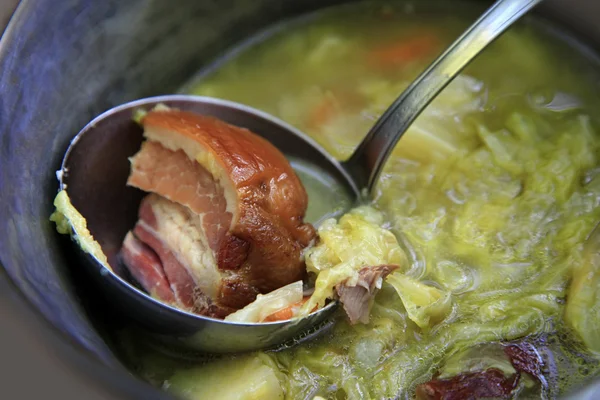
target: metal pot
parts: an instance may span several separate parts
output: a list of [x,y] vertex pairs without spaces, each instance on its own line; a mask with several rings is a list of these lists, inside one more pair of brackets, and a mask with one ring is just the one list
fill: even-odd
[[[121,395],[136,398],[166,398],[163,394],[135,378],[119,363],[102,333],[106,325],[115,323],[112,312],[104,308],[101,296],[81,273],[77,264],[63,248],[64,241],[57,236],[48,218],[52,210],[51,200],[56,192],[57,184],[54,174],[71,137],[92,118],[112,106],[141,97],[175,92],[203,65],[207,64],[223,50],[271,23],[328,5],[348,1],[294,0],[181,0],[174,2],[155,0],[104,1],[84,0],[63,1],[47,0],[22,0],[0,43],[0,222],[0,270],[7,286],[46,322],[44,326],[69,358]],[[538,11],[556,19],[600,49],[600,3],[596,0],[548,0]],[[592,398],[600,398],[600,382],[591,382],[585,389]]]

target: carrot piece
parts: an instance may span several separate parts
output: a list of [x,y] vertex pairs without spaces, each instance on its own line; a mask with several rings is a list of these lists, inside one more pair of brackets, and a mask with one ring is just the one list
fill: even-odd
[[338,108],[335,99],[330,95],[326,95],[311,111],[308,116],[308,126],[313,129],[319,128],[324,125],[334,117],[338,112]]
[[293,316],[293,311],[292,307],[294,306],[288,306],[290,307],[285,308],[274,313],[268,316],[263,320],[266,322],[270,322],[287,320],[292,318]]
[[430,55],[439,47],[440,43],[438,36],[431,34],[426,34],[415,37],[403,42],[390,44],[379,47],[371,51],[369,61],[372,64],[379,67],[392,67],[418,60]]
[[293,318],[295,313],[309,298],[309,296],[305,296],[302,300],[276,312],[267,316],[264,320],[264,322],[268,322],[281,321],[287,320]]

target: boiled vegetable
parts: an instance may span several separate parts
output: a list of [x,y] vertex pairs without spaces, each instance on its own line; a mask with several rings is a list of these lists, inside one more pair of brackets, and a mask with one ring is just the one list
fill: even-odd
[[87,228],[87,221],[72,204],[66,189],[59,191],[54,200],[55,211],[50,215],[50,220],[56,224],[56,228],[59,233],[70,235],[73,240],[76,241],[81,249],[92,256],[100,263],[107,268],[111,269],[107,258],[98,242],[94,238]]
[[600,355],[600,231],[595,230],[591,235],[586,244],[583,254],[573,271],[573,279],[569,289],[567,300],[567,305],[565,311],[565,319],[570,326],[574,329],[587,347]]
[[268,357],[257,355],[251,355],[217,361],[207,365],[177,371],[165,384],[167,390],[187,400],[209,399],[214,400],[241,400],[284,399],[284,393],[277,376],[276,367]]
[[496,345],[489,345],[465,349],[454,354],[445,360],[443,366],[440,370],[439,379],[446,379],[464,373],[485,371],[486,369],[493,368],[498,369],[508,376],[517,373],[509,359],[504,352],[502,346]]
[[383,214],[372,207],[362,206],[352,210],[343,216],[337,223],[335,219],[327,219],[318,229],[320,243],[316,246],[307,250],[305,256],[308,271],[317,274],[314,292],[302,308],[299,315],[306,315],[316,307],[322,307],[327,299],[334,296],[334,287],[342,282],[347,281],[350,287],[358,280],[360,270],[365,267],[386,264],[405,265],[405,259],[404,254],[394,234],[388,230],[381,227],[384,221]]
[[[303,297],[303,286],[302,281],[296,281],[264,295],[258,293],[256,300],[239,310],[225,317],[226,321],[236,322],[257,323],[263,321],[272,315],[302,301]],[[294,317],[291,314],[289,318]]]
[[407,311],[409,318],[421,328],[427,328],[440,321],[447,315],[451,307],[451,301],[450,294],[432,286],[427,285],[411,278],[398,273],[395,273],[388,276],[386,281],[393,286],[400,296]]
[[368,62],[374,66],[385,68],[397,68],[403,65],[414,62],[423,62],[434,55],[435,50],[440,47],[440,39],[435,33],[431,32],[428,33],[420,32],[411,37],[394,43],[381,45],[370,51],[368,58]]

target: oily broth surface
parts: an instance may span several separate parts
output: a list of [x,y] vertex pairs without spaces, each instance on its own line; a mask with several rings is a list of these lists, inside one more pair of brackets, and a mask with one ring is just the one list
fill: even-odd
[[[381,179],[375,204],[387,214],[389,227],[397,234],[411,261],[408,275],[453,292],[453,313],[427,333],[411,322],[395,293],[386,285],[378,295],[369,325],[351,326],[341,317],[332,334],[297,348],[268,354],[290,398],[311,398],[316,395],[332,398],[354,398],[411,397],[415,384],[428,381],[449,355],[482,343],[515,340],[526,337],[545,355],[547,385],[541,393],[552,398],[600,370],[563,323],[562,316],[572,265],[578,263],[581,245],[599,217],[600,187],[592,185],[599,169],[595,145],[598,127],[593,110],[599,107],[596,66],[536,23],[523,22],[514,27],[475,61],[417,121],[395,151]],[[334,9],[280,31],[243,50],[203,78],[191,92],[233,100],[267,111],[304,131],[341,159],[346,158],[390,101],[472,20],[466,15],[422,15],[388,7]],[[190,364],[130,350],[130,356],[140,373],[156,383],[168,382],[170,373]],[[520,398],[540,398],[539,388],[523,389]],[[385,53],[389,45],[414,42],[409,46]]]

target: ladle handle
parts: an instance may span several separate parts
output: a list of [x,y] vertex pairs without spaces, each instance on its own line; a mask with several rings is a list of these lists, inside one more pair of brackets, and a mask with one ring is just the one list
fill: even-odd
[[517,20],[543,0],[499,0],[494,4],[413,82],[395,101],[374,125],[349,159],[343,164],[360,189],[365,188],[371,193],[377,181],[385,163],[397,142],[424,109],[459,73],[476,56]]

